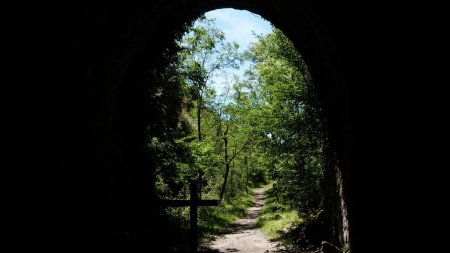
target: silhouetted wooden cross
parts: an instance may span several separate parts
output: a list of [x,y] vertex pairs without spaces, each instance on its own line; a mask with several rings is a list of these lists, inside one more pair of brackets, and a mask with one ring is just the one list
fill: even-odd
[[181,207],[190,206],[190,250],[196,253],[198,244],[197,223],[197,210],[198,206],[218,206],[220,200],[201,200],[198,196],[198,181],[193,179],[190,183],[190,200],[163,200],[163,205],[167,207]]

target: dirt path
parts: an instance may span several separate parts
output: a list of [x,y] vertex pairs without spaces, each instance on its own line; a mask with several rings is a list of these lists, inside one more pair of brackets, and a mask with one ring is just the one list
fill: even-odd
[[213,242],[204,243],[204,246],[208,247],[214,252],[249,252],[254,253],[285,252],[284,248],[273,242],[270,242],[268,237],[259,229],[257,228],[256,223],[258,217],[261,209],[265,201],[265,197],[263,188],[254,189],[255,197],[255,201],[252,207],[249,208],[246,217],[240,219],[230,226],[223,236],[218,237]]

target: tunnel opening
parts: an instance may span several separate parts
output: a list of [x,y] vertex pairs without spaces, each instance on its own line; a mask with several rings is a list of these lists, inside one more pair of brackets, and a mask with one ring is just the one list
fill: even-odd
[[[117,0],[73,3],[63,2],[7,5],[6,28],[8,82],[5,86],[7,126],[5,174],[9,215],[6,235],[15,237],[14,246],[54,248],[59,252],[70,247],[84,252],[87,248],[100,251],[133,251],[131,247],[121,249],[115,248],[119,240],[133,237],[113,237],[117,226],[121,231],[139,224],[156,231],[161,222],[155,219],[145,221],[145,217],[158,217],[151,186],[147,184],[148,170],[153,162],[145,152],[146,129],[160,114],[147,113],[149,92],[143,82],[146,73],[155,81],[158,67],[164,65],[162,55],[176,36],[184,31],[184,24],[213,9],[224,8],[245,9],[262,16],[283,31],[301,53],[314,79],[327,121],[330,141],[336,152],[334,166],[339,169],[347,210],[352,252],[383,252],[441,248],[444,234],[438,232],[446,215],[441,208],[446,176],[441,176],[442,149],[438,148],[447,132],[439,121],[445,114],[444,99],[437,94],[442,81],[437,79],[442,68],[438,61],[445,49],[440,42],[444,30],[441,9],[432,4],[386,4],[381,2],[341,1],[208,0],[138,1]],[[433,17],[421,18],[423,13]]]
[[[140,222],[143,227],[147,227],[147,237],[149,232],[148,227],[155,227],[155,220],[159,220],[161,226],[167,226],[171,221],[163,221],[167,215],[164,210],[149,207],[135,206],[134,202],[144,200],[154,204],[162,197],[172,198],[177,194],[170,196],[165,195],[161,190],[170,186],[178,192],[185,192],[179,196],[186,197],[186,184],[183,180],[164,182],[160,176],[161,171],[161,163],[166,163],[165,168],[171,170],[177,169],[173,158],[172,160],[162,157],[158,150],[165,144],[160,139],[176,139],[177,132],[176,127],[182,117],[186,118],[186,113],[176,105],[185,104],[184,109],[187,107],[182,95],[181,87],[169,89],[169,86],[177,85],[176,80],[172,78],[176,71],[171,68],[177,59],[178,45],[173,42],[178,39],[172,39],[161,45],[163,49],[159,52],[146,48],[147,52],[141,49],[131,62],[128,73],[124,74],[127,85],[117,89],[116,93],[117,105],[116,113],[111,117],[121,138],[124,142],[125,146],[134,147],[125,154],[124,161],[131,169],[111,177],[118,179],[118,183],[113,183],[114,187],[126,187],[114,189],[122,196],[113,196],[114,202],[118,202],[116,209],[129,214],[132,219],[125,219],[120,226],[124,226],[118,237],[127,240],[135,240],[136,235],[123,235],[130,232],[124,227],[129,226],[133,227],[136,222]],[[334,153],[328,144],[326,167],[325,167],[323,183],[327,192],[327,212],[326,223],[331,226],[328,238],[321,238],[343,246],[349,244],[348,227],[343,225],[346,221],[345,205],[343,201],[342,185],[339,181],[340,177]],[[172,34],[171,38],[179,38],[188,27],[183,26]],[[149,63],[149,51],[157,55]],[[168,238],[169,232],[155,240],[162,243],[162,237]],[[174,152],[170,158],[181,154]],[[126,180],[116,178],[117,176],[121,177],[125,176]],[[130,107],[137,111],[131,112]],[[325,232],[315,231],[316,234]],[[271,177],[275,177],[275,173],[272,173]],[[152,146],[151,150],[149,151],[148,146]],[[145,215],[142,210],[147,210]]]
[[[364,164],[366,153],[360,154],[355,148],[353,135],[362,133],[353,131],[352,123],[358,122],[347,105],[356,101],[349,99],[347,70],[349,60],[343,61],[345,48],[337,38],[343,38],[329,32],[328,19],[316,13],[318,7],[307,2],[285,3],[242,1],[174,1],[169,4],[160,2],[138,4],[108,5],[106,9],[98,5],[89,6],[85,15],[78,21],[73,21],[74,30],[80,32],[67,37],[75,41],[68,43],[74,54],[67,76],[64,98],[65,114],[79,120],[65,119],[70,123],[65,130],[70,135],[77,136],[71,148],[73,152],[66,152],[64,159],[69,162],[63,164],[71,171],[88,174],[84,190],[85,200],[80,200],[80,206],[87,220],[93,220],[90,224],[91,242],[102,247],[114,248],[116,237],[108,235],[117,227],[143,226],[153,228],[163,221],[151,217],[160,217],[159,210],[152,205],[158,200],[153,184],[148,184],[148,178],[156,180],[151,172],[154,162],[146,150],[147,133],[149,125],[158,132],[163,113],[157,110],[158,106],[150,104],[147,98],[151,96],[147,83],[160,83],[159,73],[163,72],[163,67],[169,65],[167,55],[175,49],[174,41],[186,30],[185,25],[207,11],[222,8],[244,9],[260,15],[282,30],[302,55],[314,80],[328,126],[331,146],[337,151],[331,163],[333,168],[341,170],[342,194],[348,205],[349,228],[353,231],[372,231],[366,228],[377,224],[370,206],[377,199],[368,187],[375,185],[369,172],[374,172]],[[352,232],[351,245],[354,250],[364,248],[365,243],[374,240],[362,233]],[[337,235],[342,232],[338,226],[333,226]],[[79,15],[74,9],[73,16]],[[365,189],[356,192],[352,189]],[[172,120],[178,119],[173,114]]]

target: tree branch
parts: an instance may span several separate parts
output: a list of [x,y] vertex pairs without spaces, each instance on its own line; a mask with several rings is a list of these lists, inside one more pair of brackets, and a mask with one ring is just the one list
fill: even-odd
[[239,156],[239,154],[247,145],[247,144],[251,142],[251,139],[248,139],[246,143],[241,147],[241,149],[230,158],[229,161],[230,163],[238,154]]

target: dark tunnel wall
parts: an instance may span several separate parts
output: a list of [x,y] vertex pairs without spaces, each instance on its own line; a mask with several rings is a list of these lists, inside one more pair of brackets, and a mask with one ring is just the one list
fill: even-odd
[[[412,53],[418,44],[415,16],[404,7],[375,3],[319,1],[219,0],[181,1],[154,1],[76,2],[72,4],[11,6],[11,24],[8,28],[8,71],[12,81],[7,87],[8,118],[8,137],[5,143],[11,154],[7,157],[16,169],[11,169],[11,187],[11,213],[26,218],[22,226],[14,226],[18,231],[22,227],[44,228],[53,225],[46,235],[61,238],[57,241],[66,247],[82,247],[92,240],[92,224],[111,198],[151,212],[152,208],[139,203],[151,203],[150,189],[144,178],[149,177],[147,165],[151,162],[142,149],[145,127],[156,116],[149,113],[145,99],[148,92],[142,79],[148,69],[158,68],[161,63],[158,57],[175,35],[183,31],[183,23],[194,19],[206,11],[224,7],[245,9],[261,15],[283,31],[294,43],[308,64],[323,105],[332,144],[335,149],[339,167],[342,173],[345,198],[347,203],[352,252],[383,252],[390,243],[392,249],[416,248],[409,241],[421,242],[432,248],[435,234],[416,234],[412,228],[428,228],[428,223],[419,218],[413,225],[406,216],[411,213],[421,218],[429,213],[423,196],[436,193],[432,188],[417,190],[417,180],[435,179],[433,175],[421,173],[422,169],[433,167],[419,143],[426,142],[422,126],[416,118],[419,112],[424,123],[431,118],[430,112],[420,108],[411,111],[410,106],[416,104],[416,95],[426,99],[426,92],[415,87],[423,83],[418,73],[428,71],[426,67],[418,67],[414,62],[427,56]],[[60,244],[35,236],[40,244]],[[48,217],[48,225],[44,226],[40,217]],[[24,201],[34,209],[21,208]],[[29,150],[30,139],[37,146]],[[41,163],[46,165],[41,170],[34,169]],[[416,204],[416,197],[421,198],[421,205]]]

